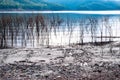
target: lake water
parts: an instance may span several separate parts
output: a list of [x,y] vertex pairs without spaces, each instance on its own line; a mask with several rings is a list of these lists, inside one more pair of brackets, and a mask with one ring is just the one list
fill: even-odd
[[[74,43],[80,43],[81,41],[81,37],[84,42],[100,41],[102,40],[98,37],[103,36],[102,41],[110,41],[108,40],[120,41],[119,37],[120,35],[119,30],[120,32],[120,11],[0,11],[0,14],[1,26],[5,26],[5,31],[4,33],[4,28],[1,27],[1,33],[0,35],[2,35],[5,33],[8,45],[10,46],[13,45],[11,46],[21,47],[19,46],[36,47],[42,45],[66,45]],[[109,38],[110,36],[115,37],[113,38]],[[12,34],[15,37],[11,37]],[[1,41],[3,38],[2,36]],[[13,39],[13,43],[12,41]]]
[[0,11],[0,13],[11,13],[9,14],[14,13],[21,13],[19,14],[24,13],[30,13],[28,14],[35,13],[44,13],[42,14],[51,13],[68,13],[81,14],[91,14],[104,15],[119,15],[120,13],[120,11],[114,11],[116,10],[112,11]]

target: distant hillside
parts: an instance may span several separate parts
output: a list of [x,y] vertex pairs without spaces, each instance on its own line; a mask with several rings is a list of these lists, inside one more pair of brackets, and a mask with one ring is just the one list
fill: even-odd
[[64,8],[64,7],[55,3],[54,4],[52,3],[46,2],[42,0],[0,0],[0,10],[63,10]]
[[56,3],[65,7],[65,9],[72,10],[120,10],[120,0],[44,0],[46,1],[54,4],[55,3]]
[[109,1],[103,0],[0,0],[0,10],[120,10],[120,1],[116,2],[118,1],[108,0]]

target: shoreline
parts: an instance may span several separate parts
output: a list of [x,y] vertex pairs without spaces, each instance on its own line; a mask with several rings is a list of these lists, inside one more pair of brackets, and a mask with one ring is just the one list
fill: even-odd
[[120,10],[116,10],[112,11],[0,11],[0,13],[45,13],[43,14],[52,13],[68,13],[81,14],[89,14],[98,15],[96,14],[101,15],[120,15]]

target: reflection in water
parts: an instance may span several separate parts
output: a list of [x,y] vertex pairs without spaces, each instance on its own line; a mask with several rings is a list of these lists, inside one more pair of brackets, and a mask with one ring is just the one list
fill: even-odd
[[80,43],[82,44],[86,42],[96,42],[101,41],[99,42],[108,41],[119,40],[119,36],[120,36],[119,32],[120,28],[120,24],[119,15],[115,16],[111,15],[103,15],[105,16],[99,15],[90,15],[72,14],[68,13],[64,14],[57,14],[59,13],[53,14],[30,14],[9,14],[5,13],[7,14],[1,14],[0,19],[0,47],[9,47],[7,46],[14,47],[36,47],[46,45],[68,45],[74,43]]

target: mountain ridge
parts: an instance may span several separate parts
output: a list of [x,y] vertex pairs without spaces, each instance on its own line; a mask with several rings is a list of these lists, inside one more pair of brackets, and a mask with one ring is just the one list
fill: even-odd
[[54,4],[47,2],[42,1],[44,0],[0,0],[0,10],[60,10],[64,9],[64,7],[58,4]]
[[111,1],[100,0],[94,1],[96,0],[0,0],[0,10],[39,10],[37,11],[41,10],[39,11],[50,10],[50,11],[54,10],[58,11],[59,10],[120,10],[120,4],[117,2],[111,0]]

